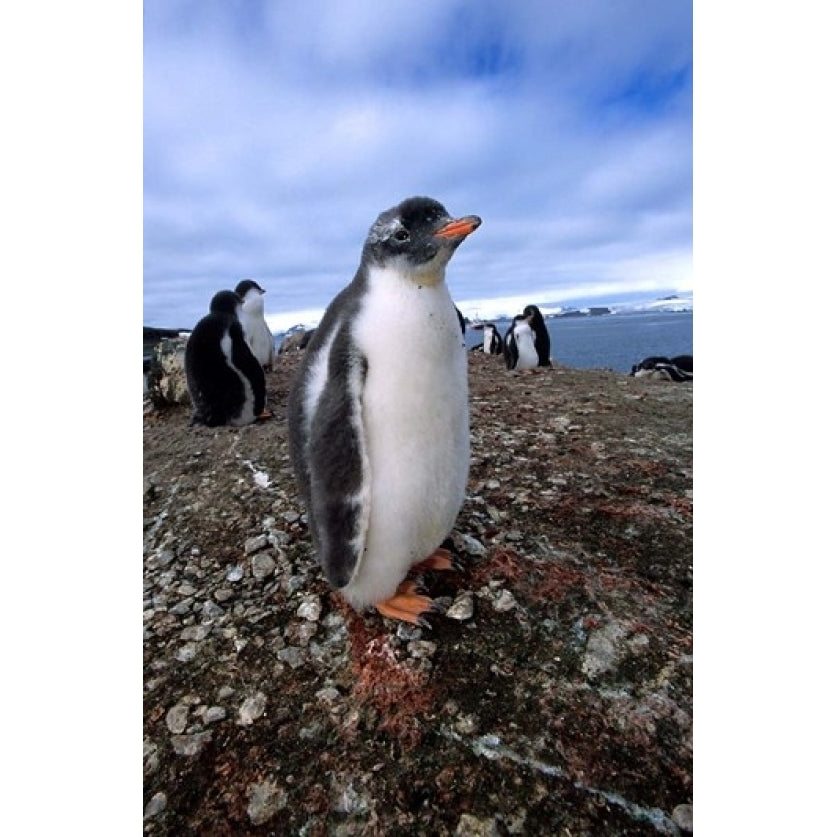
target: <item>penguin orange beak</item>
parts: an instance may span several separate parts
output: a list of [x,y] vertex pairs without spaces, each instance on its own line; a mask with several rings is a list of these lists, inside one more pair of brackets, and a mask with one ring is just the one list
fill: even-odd
[[437,237],[450,238],[465,237],[474,231],[481,223],[481,218],[473,215],[450,221],[434,233]]

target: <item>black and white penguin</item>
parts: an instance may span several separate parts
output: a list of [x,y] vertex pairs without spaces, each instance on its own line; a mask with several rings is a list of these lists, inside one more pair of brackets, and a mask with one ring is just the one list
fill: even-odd
[[507,369],[514,371],[525,371],[534,370],[538,365],[538,355],[535,345],[535,333],[530,324],[528,316],[523,313],[515,316],[505,335],[503,350]]
[[[414,582],[404,580],[413,567],[451,569],[450,554],[438,548],[451,532],[464,498],[469,466],[469,431],[467,357],[460,320],[445,282],[445,267],[456,249],[482,222],[476,215],[453,219],[439,201],[415,196],[380,214],[368,233],[356,275],[328,307],[309,344],[288,397],[288,423],[291,455],[318,559],[330,583],[358,610],[374,605],[383,616],[425,625],[422,615],[433,609],[433,600],[418,593]],[[403,343],[423,346],[421,351],[404,353]]]
[[483,342],[481,348],[484,353],[494,355],[503,355],[503,340],[496,326],[492,323],[485,323],[482,328],[483,332]]
[[242,306],[239,316],[247,343],[263,368],[267,370],[272,370],[275,353],[275,343],[273,335],[264,318],[264,302],[263,297],[266,292],[260,285],[253,280],[248,279],[240,281],[235,289],[235,293],[242,299]]
[[523,313],[528,319],[529,324],[534,333],[535,343],[535,347],[538,357],[538,366],[545,367],[552,367],[550,352],[551,354],[550,337],[544,319],[538,307],[531,304],[525,307]]
[[191,423],[212,426],[226,425],[243,426],[268,415],[265,410],[266,385],[264,371],[247,344],[238,315],[241,305],[241,298],[231,290],[224,290],[215,294],[210,303],[210,312],[197,323],[187,341],[185,349],[185,369],[188,390],[194,406],[194,412]]
[[649,377],[679,382],[693,381],[693,355],[680,355],[672,358],[661,356],[652,356],[645,358],[637,364],[633,365],[629,375],[636,377]]

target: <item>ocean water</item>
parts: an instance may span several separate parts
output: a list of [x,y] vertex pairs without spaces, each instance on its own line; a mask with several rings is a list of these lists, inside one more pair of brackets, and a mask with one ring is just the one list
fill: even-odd
[[[671,357],[682,354],[693,354],[693,315],[691,311],[681,312],[648,311],[632,313],[619,313],[596,316],[552,318],[546,320],[551,342],[551,355],[557,363],[577,369],[609,369],[616,372],[629,373],[632,366],[648,356],[659,355]],[[481,344],[482,332],[468,329],[465,336],[468,347]],[[502,337],[510,325],[510,320],[494,320]]]

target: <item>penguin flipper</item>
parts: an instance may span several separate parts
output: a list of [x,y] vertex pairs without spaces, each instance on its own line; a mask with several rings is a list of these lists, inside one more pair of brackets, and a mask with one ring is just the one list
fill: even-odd
[[366,372],[366,361],[359,357],[346,364],[326,383],[311,421],[308,449],[309,459],[311,519],[317,521],[315,535],[319,561],[330,583],[337,588],[344,587],[351,581],[363,552],[369,517],[368,457],[361,419],[361,395]]

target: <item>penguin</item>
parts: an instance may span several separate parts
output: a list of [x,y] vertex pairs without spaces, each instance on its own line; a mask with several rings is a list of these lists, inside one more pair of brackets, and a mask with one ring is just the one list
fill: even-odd
[[200,424],[212,427],[228,424],[242,426],[269,415],[265,410],[266,383],[264,371],[247,344],[238,314],[242,303],[241,298],[231,290],[223,290],[214,295],[210,304],[210,312],[197,323],[186,343],[184,358],[187,386],[194,408],[191,425]]
[[[464,499],[470,459],[467,358],[460,319],[445,282],[445,269],[455,250],[482,222],[475,214],[454,220],[440,202],[427,197],[412,197],[381,213],[369,230],[355,277],[329,304],[309,343],[288,395],[288,432],[291,457],[318,560],[329,582],[359,612],[372,606],[383,616],[426,626],[424,615],[434,609],[433,600],[419,593],[414,582],[405,578],[414,569],[453,569],[450,553],[439,547],[450,534]],[[422,351],[403,353],[403,343],[422,346]]]
[[483,327],[483,340],[482,349],[484,353],[495,355],[503,355],[503,341],[497,328],[493,323],[486,323]]
[[524,314],[518,314],[514,318],[504,337],[504,355],[507,369],[514,371],[527,371],[534,370],[538,365],[538,355],[535,345],[535,333],[530,325],[528,316]]
[[543,317],[538,307],[531,304],[525,307],[523,313],[528,319],[529,324],[534,333],[535,347],[538,357],[538,367],[551,367],[552,365],[550,354],[550,337]]
[[246,279],[238,283],[234,291],[242,299],[242,308],[239,316],[247,343],[263,368],[268,371],[272,370],[275,353],[275,343],[274,338],[264,318],[264,305],[263,296],[266,292],[253,280]]
[[644,359],[638,364],[633,365],[629,376],[638,377],[650,377],[678,382],[693,381],[693,359],[691,355],[681,355],[671,358],[660,356],[650,356]]

